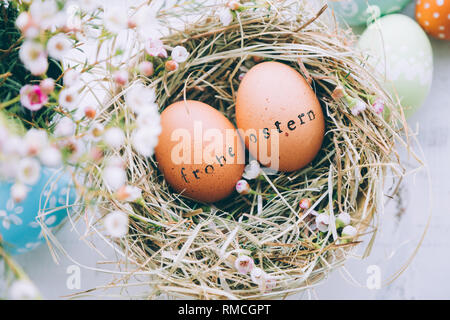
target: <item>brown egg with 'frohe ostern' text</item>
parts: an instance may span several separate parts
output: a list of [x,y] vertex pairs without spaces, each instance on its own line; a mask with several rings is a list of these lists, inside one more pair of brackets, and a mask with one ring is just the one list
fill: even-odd
[[177,102],[166,108],[161,114],[161,122],[162,130],[155,152],[156,159],[165,179],[176,192],[198,201],[210,203],[224,199],[233,192],[237,181],[241,179],[244,169],[244,148],[234,126],[221,112],[206,104],[198,101],[187,100]]
[[302,168],[309,164],[315,157],[320,149],[324,138],[325,122],[323,113],[319,102],[315,94],[302,75],[290,66],[277,62],[264,62],[252,67],[244,77],[239,87],[236,102],[236,118],[237,126],[245,141],[246,146],[252,155],[257,158],[260,163],[271,168],[285,172],[291,172]]

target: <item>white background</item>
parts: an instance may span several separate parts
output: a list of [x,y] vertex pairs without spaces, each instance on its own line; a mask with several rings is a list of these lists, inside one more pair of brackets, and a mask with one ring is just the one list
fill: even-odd
[[[439,41],[431,39],[434,55],[434,74],[431,92],[423,107],[409,120],[410,126],[419,132],[418,138],[423,148],[431,175],[433,191],[432,199],[428,198],[429,185],[425,170],[406,180],[401,191],[401,201],[397,200],[391,203],[382,217],[382,225],[370,257],[362,260],[356,257],[349,260],[343,269],[332,272],[328,278],[313,290],[289,298],[292,299],[304,299],[308,298],[333,299],[450,299],[450,182],[450,119],[450,41]],[[59,264],[55,264],[48,250],[44,245],[36,250],[16,258],[47,299],[63,298],[80,290],[71,290],[67,288],[67,268],[75,263],[61,255]],[[106,254],[107,260],[101,257],[79,240],[78,236],[68,223],[58,234],[58,238],[70,255],[78,262],[92,268],[105,268],[97,262],[114,260],[114,255],[102,242],[98,242],[98,249]],[[377,290],[369,290],[366,286],[367,268],[372,265],[379,266],[383,282],[399,270],[413,252],[425,227],[429,215],[428,208],[433,202],[433,215],[427,235],[417,255],[404,273],[392,284]],[[81,268],[81,291],[104,285],[111,280],[111,276],[97,271]],[[99,291],[94,294],[106,298],[120,298],[117,291]],[[405,10],[406,15],[413,16],[414,5],[412,2]]]

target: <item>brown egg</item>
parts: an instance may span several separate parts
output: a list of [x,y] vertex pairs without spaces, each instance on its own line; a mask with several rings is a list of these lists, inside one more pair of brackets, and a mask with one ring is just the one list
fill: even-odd
[[301,74],[287,65],[277,62],[264,62],[253,67],[244,77],[238,90],[236,105],[236,116],[237,126],[245,141],[247,147],[254,157],[262,164],[281,171],[288,172],[297,170],[309,164],[320,150],[324,135],[325,124],[322,109],[316,96]]
[[155,154],[158,165],[168,183],[172,186],[175,191],[195,200],[211,203],[224,199],[234,191],[236,183],[241,179],[244,169],[244,149],[234,126],[221,112],[202,102],[188,100],[174,103],[165,109],[161,115],[162,132],[155,150]]
[[436,38],[441,39],[450,40],[450,0],[418,0],[416,3],[416,19],[425,31],[430,35]]

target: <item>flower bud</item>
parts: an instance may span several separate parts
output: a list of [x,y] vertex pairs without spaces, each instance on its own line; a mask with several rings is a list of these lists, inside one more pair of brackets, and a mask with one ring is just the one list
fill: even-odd
[[246,195],[247,194],[251,191],[251,189],[247,181],[245,180],[239,180],[236,184],[236,191],[240,194]]

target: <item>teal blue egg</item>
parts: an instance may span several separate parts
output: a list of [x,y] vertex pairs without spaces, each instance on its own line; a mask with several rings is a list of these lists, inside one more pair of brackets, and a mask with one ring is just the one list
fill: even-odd
[[398,14],[394,14],[383,17],[368,27],[360,37],[358,45],[367,58],[367,62],[376,70],[382,84],[386,90],[390,92],[393,97],[398,97],[402,107],[406,116],[412,115],[424,102],[430,91],[433,75],[433,56],[431,44],[427,36],[420,26],[412,19],[406,15]]
[[30,186],[30,190],[25,200],[16,204],[10,195],[10,189],[13,183],[5,182],[0,182],[0,234],[3,240],[2,244],[5,250],[11,254],[19,254],[30,251],[46,241],[39,221],[47,226],[47,228],[52,229],[60,225],[70,211],[71,206],[75,201],[76,195],[71,183],[70,176],[54,169],[42,168],[39,181],[35,185]]
[[382,16],[400,11],[412,0],[328,0],[329,6],[333,9],[336,16],[339,20],[345,21],[348,25],[353,26],[365,25],[371,16],[368,6],[377,6],[379,10],[379,14]]

